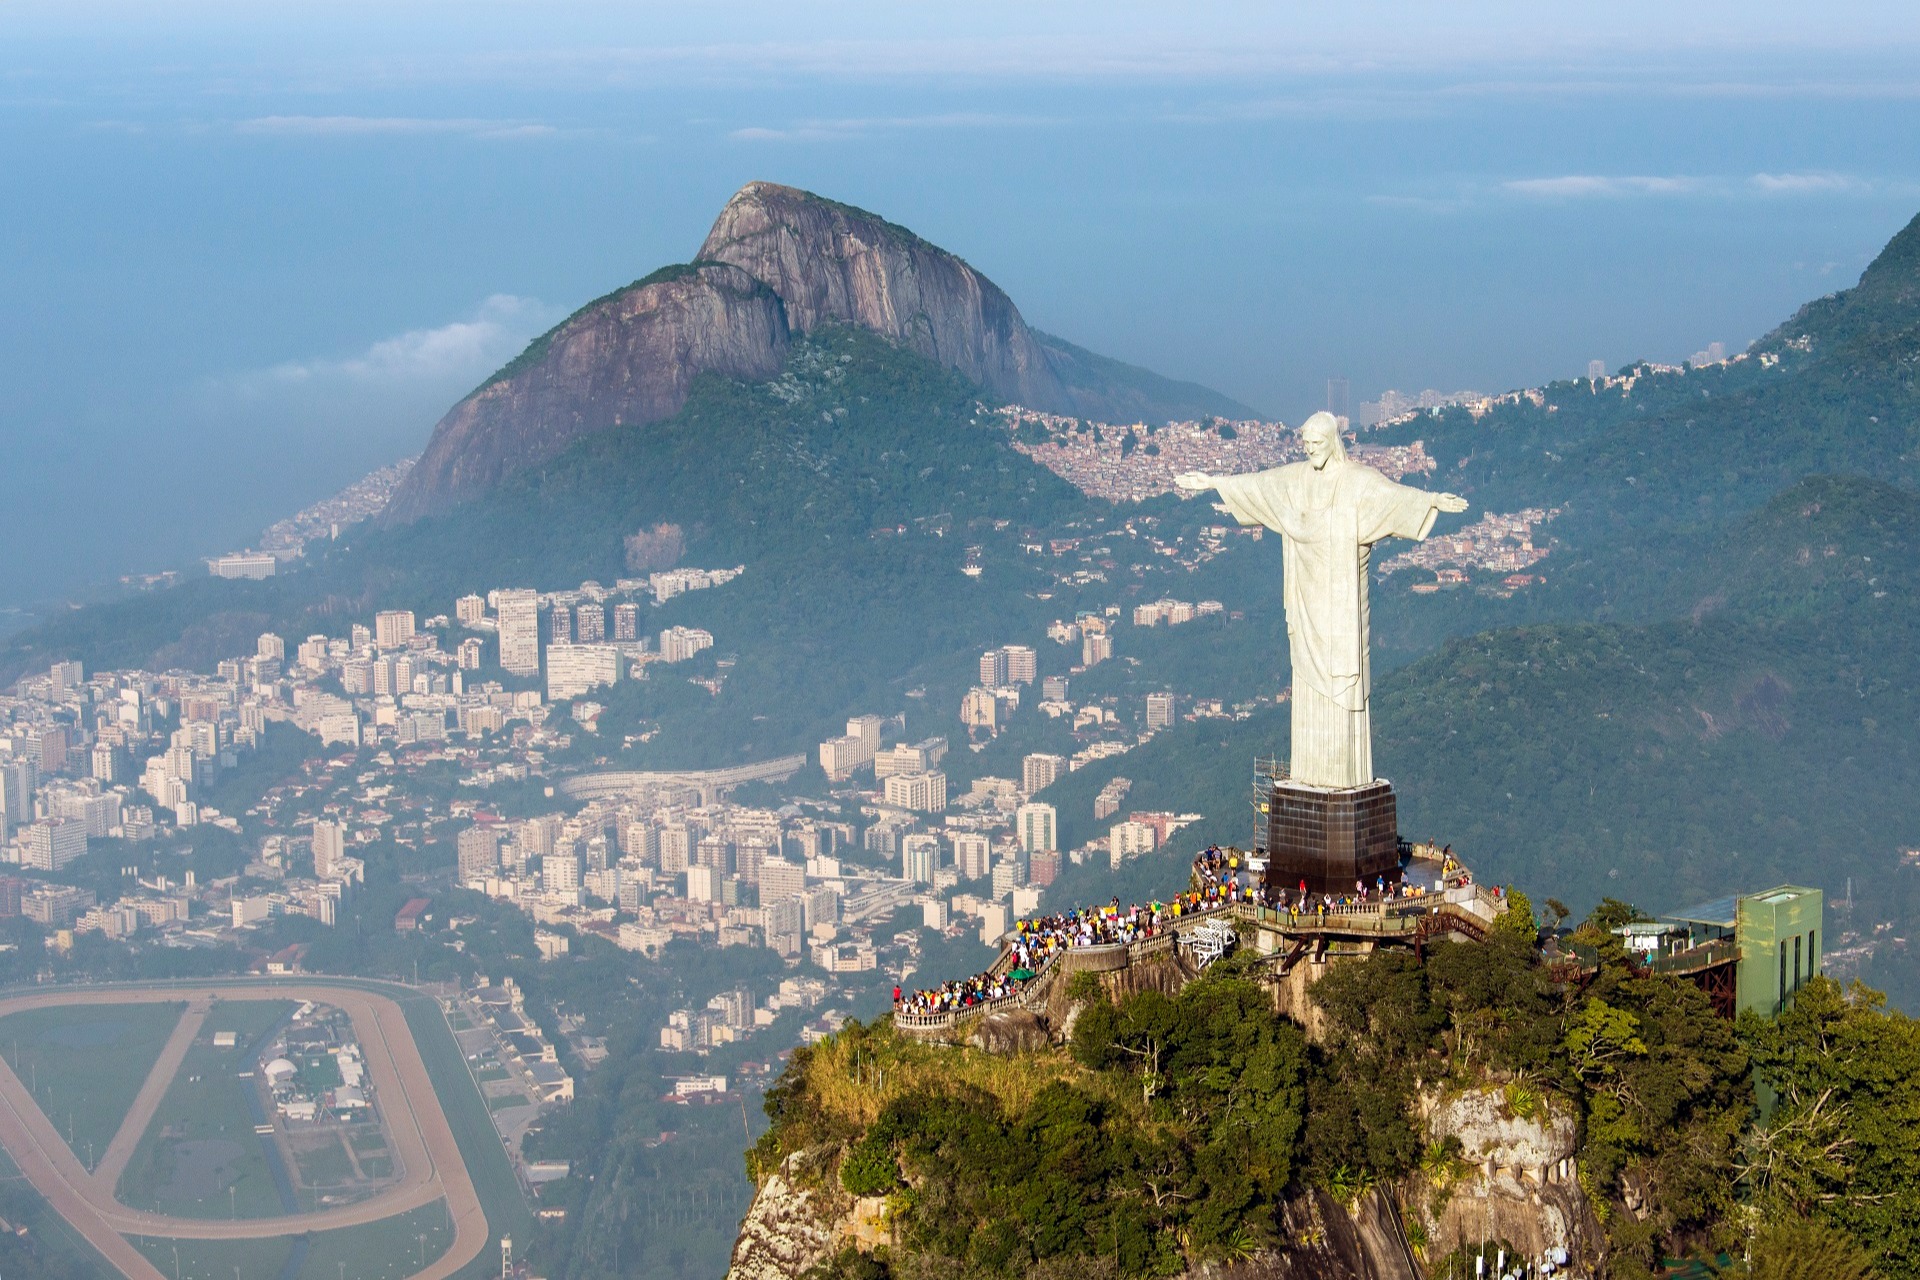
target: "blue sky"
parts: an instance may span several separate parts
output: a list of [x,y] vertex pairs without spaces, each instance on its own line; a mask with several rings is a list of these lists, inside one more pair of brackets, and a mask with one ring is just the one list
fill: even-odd
[[693,251],[726,196],[755,177],[789,182],[873,209],[960,253],[1007,289],[1033,323],[1100,351],[1209,384],[1288,419],[1320,406],[1329,375],[1349,379],[1355,401],[1387,388],[1506,389],[1642,356],[1678,359],[1714,340],[1743,345],[1810,298],[1846,285],[1920,204],[1920,15],[1906,5],[1434,4],[1138,6],[1118,4],[596,6],[462,5],[10,5],[0,12],[0,421],[9,515],[0,605],[60,596],[126,571],[187,567],[380,464],[419,450],[438,414],[533,335],[577,304]]

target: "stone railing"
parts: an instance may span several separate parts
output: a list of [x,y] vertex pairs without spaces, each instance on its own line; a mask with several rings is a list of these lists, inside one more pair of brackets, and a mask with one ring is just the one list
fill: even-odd
[[[1152,956],[1172,953],[1177,945],[1177,930],[1170,924],[1154,934],[1125,943],[1107,943],[1082,946],[1071,945],[1048,954],[1034,974],[1015,991],[958,1008],[929,1011],[897,1009],[892,1016],[895,1028],[922,1035],[948,1030],[964,1019],[1033,1007],[1042,1002],[1058,975],[1079,972],[1105,973],[1119,971]],[[1188,913],[1181,920],[1207,918],[1219,914],[1220,907],[1211,907]],[[989,973],[999,969],[1012,953],[1008,948]]]

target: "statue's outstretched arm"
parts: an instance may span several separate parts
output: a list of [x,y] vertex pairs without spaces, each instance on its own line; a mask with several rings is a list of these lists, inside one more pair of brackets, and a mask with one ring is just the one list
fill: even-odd
[[1174,479],[1176,486],[1185,491],[1198,493],[1216,488],[1218,483],[1216,478],[1201,472],[1188,472],[1177,475]]

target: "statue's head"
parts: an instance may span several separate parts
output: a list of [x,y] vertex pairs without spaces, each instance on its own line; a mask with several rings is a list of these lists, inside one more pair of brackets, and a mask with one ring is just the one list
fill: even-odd
[[1322,411],[1311,415],[1301,428],[1302,441],[1309,460],[1316,469],[1323,469],[1333,460],[1345,461],[1348,457],[1339,431],[1338,420],[1330,413]]

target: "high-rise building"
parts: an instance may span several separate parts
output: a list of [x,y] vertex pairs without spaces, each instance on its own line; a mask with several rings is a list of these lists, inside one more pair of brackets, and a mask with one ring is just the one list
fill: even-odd
[[743,884],[758,886],[760,870],[769,857],[773,856],[771,843],[767,837],[758,835],[742,838],[734,850],[734,872]]
[[491,825],[475,825],[460,832],[456,840],[458,873],[463,883],[474,878],[492,875],[499,870],[499,831]]
[[660,867],[663,873],[676,874],[685,870],[693,861],[694,844],[692,832],[685,823],[669,823],[659,830],[659,847]]
[[523,676],[538,675],[540,667],[538,613],[539,597],[536,591],[515,589],[498,591],[498,628],[501,666],[507,673]]
[[1109,835],[1109,849],[1110,865],[1117,869],[1125,859],[1144,853],[1151,852],[1157,847],[1158,831],[1154,826],[1129,819],[1113,826]]
[[805,892],[801,897],[804,911],[804,924],[809,931],[821,924],[837,924],[840,917],[841,896],[836,887],[822,886]]
[[32,820],[34,812],[33,799],[38,783],[38,762],[26,759],[0,760],[0,840]]
[[731,842],[722,836],[714,834],[702,837],[695,846],[694,864],[712,868],[724,875],[732,873],[734,848]]
[[264,633],[258,637],[256,644],[256,657],[267,658],[284,661],[285,656],[285,643],[281,636],[271,633]]
[[1069,682],[1068,677],[1055,675],[1046,677],[1041,681],[1042,687],[1042,698],[1046,701],[1064,701],[1068,698]]
[[947,804],[947,778],[941,771],[912,774],[896,774],[885,779],[884,790],[885,804],[920,812],[943,812]]
[[934,883],[940,862],[940,843],[937,836],[926,834],[915,834],[907,837],[903,842],[903,880],[930,885]]
[[1015,815],[1015,826],[1022,850],[1027,853],[1058,850],[1057,813],[1053,805],[1035,802],[1020,806]]
[[381,611],[375,615],[375,642],[378,648],[384,650],[404,647],[415,635],[415,615],[410,611]]
[[270,553],[235,553],[207,560],[210,574],[218,578],[260,580],[273,576],[278,563]]
[[1588,361],[1587,370],[1587,376],[1596,381],[1603,379],[1607,376],[1606,361],[1598,359]]
[[846,731],[848,735],[857,738],[861,745],[868,753],[869,760],[879,751],[883,722],[882,716],[868,714],[850,718],[847,722]]
[[759,887],[761,900],[764,905],[788,896],[802,893],[805,888],[805,869],[798,865],[781,859],[766,859],[759,868]]
[[972,832],[956,833],[953,838],[955,867],[960,877],[966,880],[974,880],[989,874],[991,842],[986,835]]
[[486,602],[483,597],[475,594],[469,594],[458,599],[456,603],[456,619],[464,626],[472,626],[485,618]]
[[1029,856],[1024,851],[1011,854],[1001,859],[993,868],[991,876],[991,897],[996,900],[1006,899],[1015,889],[1022,887],[1027,883],[1029,871]]
[[767,946],[783,957],[801,954],[804,938],[804,910],[801,898],[796,893],[765,903],[763,919]]
[[484,656],[484,647],[479,637],[468,637],[461,642],[456,650],[456,663],[460,670],[477,670],[481,666]]
[[316,877],[324,879],[336,875],[345,856],[346,827],[342,824],[318,820],[314,825],[312,840],[312,851]]
[[541,885],[543,892],[567,894],[578,891],[582,886],[582,860],[576,852],[554,852],[543,857],[541,867]]
[[46,725],[41,731],[39,737],[39,766],[43,776],[62,772],[67,768],[70,737],[66,725]]
[[88,848],[86,823],[80,819],[55,817],[36,822],[27,827],[25,847],[22,856],[22,865],[29,869],[52,872],[61,870],[86,855]]
[[879,752],[873,757],[876,778],[883,779],[895,774],[924,773],[936,769],[947,753],[949,743],[943,735],[911,744],[903,743]]
[[959,714],[962,724],[970,729],[979,728],[996,734],[1017,707],[1017,691],[974,687],[963,698]]
[[614,641],[619,642],[634,642],[639,639],[638,628],[638,605],[631,603],[616,604],[613,610]]
[[1008,645],[1002,651],[1005,657],[1006,671],[1006,681],[1011,683],[1030,684],[1035,680],[1037,673],[1037,655],[1032,647],[1021,645]]
[[1030,795],[1049,787],[1068,772],[1068,760],[1056,754],[1042,753],[1032,753],[1023,758],[1023,790]]
[[1112,658],[1113,650],[1111,637],[1105,634],[1088,634],[1083,637],[1082,650],[1082,666],[1090,667]]
[[1130,779],[1122,776],[1113,777],[1095,798],[1094,813],[1096,821],[1116,814],[1128,794],[1132,784]]
[[548,697],[550,701],[562,701],[580,697],[592,689],[618,683],[621,664],[619,651],[609,645],[561,644],[555,643],[547,649],[547,675]]
[[573,640],[572,612],[563,606],[557,605],[550,611],[549,645],[562,645],[571,644]]
[[1146,726],[1150,731],[1168,728],[1175,722],[1175,695],[1170,692],[1157,692],[1146,695]]
[[1056,851],[1038,851],[1029,855],[1029,870],[1028,881],[1029,885],[1045,888],[1053,884],[1059,873],[1061,862],[1061,855]]
[[662,631],[659,640],[659,650],[663,661],[671,663],[685,660],[714,645],[714,638],[711,633],[704,630],[675,625]]
[[620,845],[623,856],[648,866],[657,865],[659,860],[659,835],[656,828],[644,822],[629,822],[620,829]]
[[686,895],[689,901],[704,902],[720,901],[720,884],[723,872],[715,867],[697,864],[687,868],[686,875],[687,886]]
[[601,643],[606,639],[606,615],[602,604],[588,602],[578,605],[575,610],[575,633],[577,642],[583,644]]
[[1006,649],[995,649],[982,654],[979,663],[979,681],[981,685],[990,688],[1002,686],[1008,684],[1008,664]]

